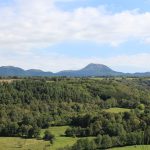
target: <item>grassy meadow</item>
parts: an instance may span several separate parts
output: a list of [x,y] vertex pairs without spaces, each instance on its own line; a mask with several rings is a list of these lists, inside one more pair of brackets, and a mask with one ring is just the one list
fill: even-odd
[[[51,133],[55,135],[55,140],[53,145],[49,145],[51,144],[47,141],[32,139],[27,139],[11,137],[7,138],[8,137],[1,137],[0,140],[0,150],[58,150],[56,149],[61,148],[67,146],[71,146],[80,138],[65,137],[65,132],[68,127],[69,126],[63,126],[61,127],[51,127],[48,129],[52,132]],[[41,137],[43,137],[44,133],[45,130],[42,130],[41,133]],[[94,137],[88,137],[91,139]]]
[[[77,138],[67,137],[65,137],[65,132],[68,127],[69,126],[64,126],[60,127],[51,127],[48,129],[52,132],[51,133],[55,135],[55,140],[53,146],[52,144],[50,150],[57,150],[59,148],[67,146],[72,146],[75,142],[76,144]],[[45,130],[42,130],[41,135],[42,137],[43,135]]]
[[150,145],[143,145],[139,146],[131,146],[118,148],[113,148],[109,150],[150,150]]
[[0,150],[47,150],[49,147],[49,142],[46,142],[42,140],[30,139],[26,139],[11,137],[13,138],[9,137],[8,138],[6,137],[0,137]]
[[119,113],[130,112],[131,110],[130,109],[122,108],[109,108],[111,109],[107,109],[103,110],[106,112],[113,113]]

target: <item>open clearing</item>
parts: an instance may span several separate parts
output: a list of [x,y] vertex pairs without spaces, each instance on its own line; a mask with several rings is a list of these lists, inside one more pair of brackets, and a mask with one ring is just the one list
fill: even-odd
[[130,109],[122,108],[109,108],[111,109],[107,109],[103,110],[106,112],[113,113],[119,113],[130,112],[131,110]]
[[44,150],[48,149],[46,148],[49,147],[49,142],[41,141],[43,140],[30,139],[14,138],[8,138],[6,137],[2,138],[1,136],[0,141],[0,150],[42,150],[46,149]]
[[[47,141],[32,139],[26,139],[11,137],[13,138],[1,137],[0,140],[0,150],[58,150],[56,149],[61,148],[67,146],[71,146],[80,138],[65,137],[65,132],[68,127],[69,126],[65,126],[61,127],[51,127],[48,129],[52,132],[51,133],[55,135],[55,141],[53,145],[49,145],[51,144]],[[42,136],[44,135],[44,131],[46,130],[42,130],[41,135]],[[93,139],[93,137],[89,137],[89,139]]]
[[113,148],[109,150],[150,150],[150,145],[143,145],[139,146],[131,146],[118,148]]
[[[51,133],[55,135],[55,141],[53,145],[51,146],[50,150],[57,150],[59,148],[67,146],[72,146],[77,140],[77,138],[67,137],[65,137],[65,132],[68,127],[69,126],[64,126],[60,127],[50,127],[49,129]],[[42,137],[44,133],[44,129],[41,134],[42,134]]]
[[0,83],[5,83],[3,82],[8,83],[12,83],[14,81],[20,81],[22,79],[0,79]]

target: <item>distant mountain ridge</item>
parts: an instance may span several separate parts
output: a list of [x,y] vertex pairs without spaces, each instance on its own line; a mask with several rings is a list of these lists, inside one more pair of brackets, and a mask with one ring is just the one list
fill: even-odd
[[61,75],[65,76],[69,76],[67,75],[72,76],[79,76],[83,77],[90,76],[114,76],[118,75],[118,76],[122,74],[122,73],[114,71],[108,67],[104,65],[100,64],[92,64],[92,63],[88,65],[87,66],[80,70],[70,71],[72,70],[68,71],[62,71],[55,74],[58,76],[63,76]]
[[102,64],[94,64],[92,63],[79,70],[71,70],[61,71],[57,73],[49,72],[43,72],[45,71],[35,69],[25,70],[24,69],[12,66],[4,66],[0,67],[0,76],[59,76],[76,77],[88,77],[93,76],[97,77],[108,76],[129,76],[146,77],[150,77],[150,72],[140,73],[136,73],[132,74],[130,73],[126,73],[118,72],[113,70],[107,66]]
[[45,71],[35,69],[25,70],[24,69],[12,66],[4,66],[0,67],[0,76],[51,76],[54,74],[51,72],[43,72]]

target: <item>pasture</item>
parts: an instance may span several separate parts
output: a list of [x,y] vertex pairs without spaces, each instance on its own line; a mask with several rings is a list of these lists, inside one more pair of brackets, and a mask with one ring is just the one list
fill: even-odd
[[113,148],[109,150],[150,150],[150,145],[142,145],[138,146],[131,146],[118,148]]
[[[65,137],[65,132],[68,127],[69,126],[64,126],[60,127],[51,127],[48,129],[52,132],[51,133],[55,135],[55,140],[53,145],[50,144],[50,142],[41,140],[31,139],[27,139],[11,137],[7,138],[8,137],[0,137],[0,150],[58,150],[56,149],[68,146],[72,146],[79,138]],[[43,137],[44,133],[45,130],[42,130],[41,133],[41,137]],[[88,137],[91,139],[93,139],[93,137]]]
[[131,110],[130,109],[122,108],[109,108],[111,109],[107,109],[103,110],[106,112],[113,113],[119,113],[130,112]]

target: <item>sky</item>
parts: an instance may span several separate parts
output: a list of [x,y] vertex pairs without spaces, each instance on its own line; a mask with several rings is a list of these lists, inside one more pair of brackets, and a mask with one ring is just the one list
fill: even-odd
[[62,70],[74,70],[82,68],[90,63],[104,64],[117,71],[128,72],[146,72],[150,71],[150,0],[0,0],[0,66],[13,66],[20,67],[24,69],[40,69],[46,71],[51,71],[56,72]]

